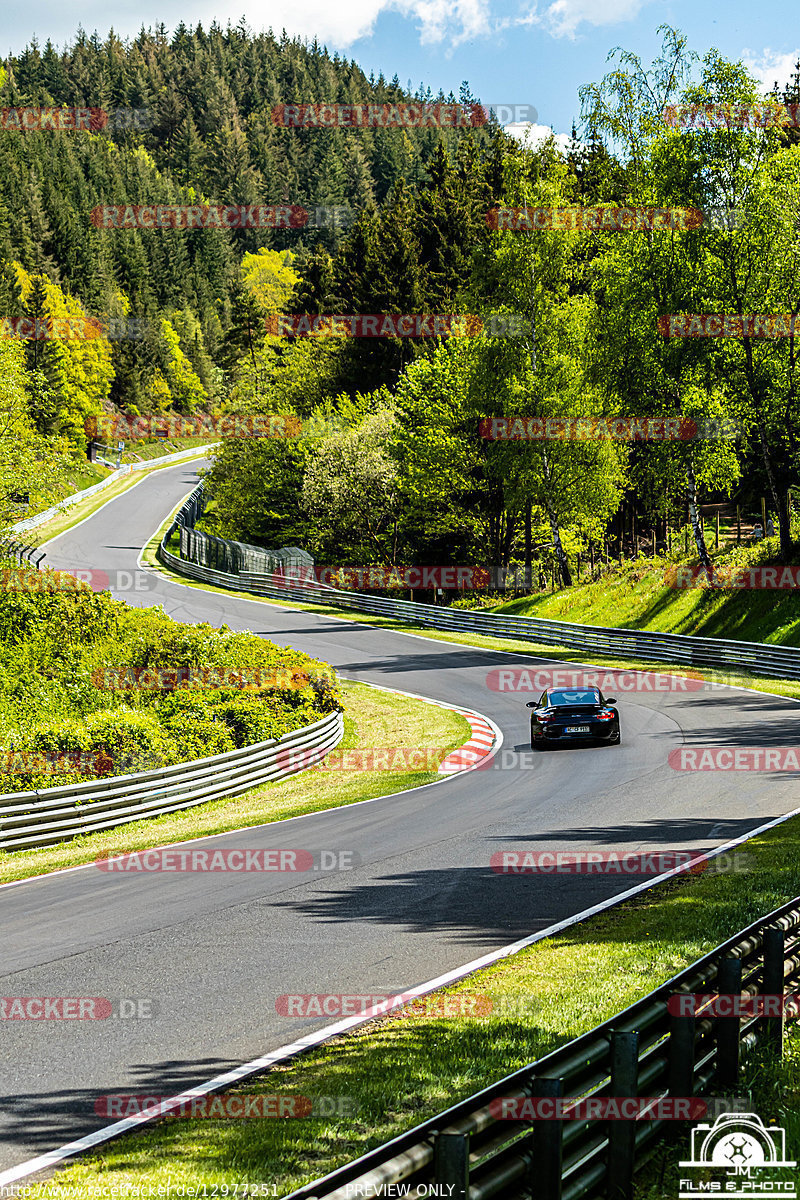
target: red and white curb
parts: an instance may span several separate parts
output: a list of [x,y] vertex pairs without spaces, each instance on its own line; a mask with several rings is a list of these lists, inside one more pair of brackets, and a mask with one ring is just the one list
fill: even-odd
[[[459,707],[415,693],[358,680],[364,686],[417,699],[458,714],[466,719],[470,726],[472,735],[468,741],[448,754],[439,765],[437,774],[449,776],[485,765],[485,760],[495,755],[504,743],[503,731],[488,717],[478,711]],[[425,786],[434,786],[443,780],[436,780]],[[348,677],[340,673],[340,678],[347,679]]]
[[453,751],[443,760],[438,769],[439,774],[453,774],[474,767],[491,754],[496,738],[496,728],[487,718],[466,710],[453,710],[460,712],[470,724],[472,735],[466,743]]

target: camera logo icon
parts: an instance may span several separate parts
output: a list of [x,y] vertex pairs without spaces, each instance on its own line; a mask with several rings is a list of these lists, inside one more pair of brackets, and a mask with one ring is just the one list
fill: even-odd
[[[702,1123],[694,1127],[691,1134],[691,1159],[679,1162],[680,1167],[699,1168],[725,1168],[731,1178],[723,1191],[726,1197],[753,1197],[754,1185],[747,1182],[754,1171],[794,1167],[797,1162],[786,1159],[785,1130],[779,1127],[766,1127],[758,1115],[750,1113],[727,1113],[720,1114],[713,1125]],[[771,1195],[779,1195],[788,1200],[796,1200],[796,1187],[793,1182],[773,1180],[767,1186]],[[708,1192],[708,1185],[693,1184],[691,1180],[681,1179],[680,1200],[687,1200]],[[764,1185],[757,1185],[760,1192]]]

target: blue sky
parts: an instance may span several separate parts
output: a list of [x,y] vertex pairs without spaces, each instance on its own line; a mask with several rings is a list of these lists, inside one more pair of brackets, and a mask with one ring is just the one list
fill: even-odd
[[[580,113],[577,91],[581,83],[599,80],[607,72],[606,56],[615,45],[637,52],[647,64],[656,57],[661,41],[655,30],[664,22],[686,33],[690,47],[702,54],[713,45],[727,58],[744,61],[765,85],[786,81],[800,53],[800,33],[785,0],[727,0],[723,5],[694,0],[546,0],[541,6],[526,0],[278,0],[135,0],[111,4],[97,0],[77,0],[68,7],[59,0],[39,0],[7,9],[0,37],[0,53],[18,52],[34,33],[42,44],[49,36],[58,47],[70,39],[79,23],[103,35],[111,25],[122,38],[136,33],[141,26],[162,21],[171,29],[181,18],[186,24],[237,21],[243,16],[254,30],[270,28],[318,40],[370,70],[408,82],[457,92],[464,79],[483,102],[531,105],[537,110],[539,123],[565,133]],[[287,97],[288,101],[316,99],[312,97]]]

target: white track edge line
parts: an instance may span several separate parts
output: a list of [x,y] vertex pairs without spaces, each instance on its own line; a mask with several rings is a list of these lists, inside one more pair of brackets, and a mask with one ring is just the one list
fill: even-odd
[[[196,1087],[167,1098],[151,1110],[124,1119],[0,1173],[0,1187],[62,1162],[66,1159],[157,1119],[188,1100],[205,1096],[288,1059],[383,1015],[375,1005],[366,1012],[333,1024],[219,1075]],[[746,834],[710,851],[698,853],[697,858],[578,913],[525,938],[502,947],[404,992],[409,1000],[456,982],[475,972],[583,921],[673,877],[687,873],[695,862],[709,860],[800,814],[800,808],[760,826]]]
[[[43,549],[53,544],[60,538],[73,531],[96,515],[109,504],[125,495],[147,479],[155,472],[161,470],[168,470],[172,468],[190,464],[194,462],[195,458],[188,458],[183,462],[176,462],[158,467],[147,468],[137,473],[140,477],[131,484],[115,495],[111,495],[105,498],[99,507],[75,523],[46,541],[40,544],[38,548]],[[197,454],[197,458],[205,458],[206,454]],[[81,501],[77,500],[74,505],[79,505]],[[123,476],[118,482],[127,477]],[[58,519],[54,516],[52,520]]]

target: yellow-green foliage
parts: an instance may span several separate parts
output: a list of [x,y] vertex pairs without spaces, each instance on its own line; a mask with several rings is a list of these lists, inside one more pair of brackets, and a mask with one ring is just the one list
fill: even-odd
[[[63,573],[5,567],[0,578],[0,792],[50,786],[71,779],[119,774],[202,757],[282,735],[340,707],[340,694],[332,668],[290,648],[281,648],[250,633],[172,622],[160,608],[133,609]],[[52,755],[54,762],[40,770],[22,755]],[[60,770],[63,755],[77,757]]]
[[[111,345],[98,326],[97,336],[81,336],[48,342],[48,363],[51,379],[58,391],[58,427],[73,442],[83,441],[85,417],[97,414],[108,397],[114,374],[111,358]],[[42,277],[46,295],[45,314],[57,330],[61,322],[73,321],[87,329],[90,318],[79,301],[68,295],[56,284]],[[32,278],[19,263],[14,263],[23,303],[28,300],[33,284]]]

